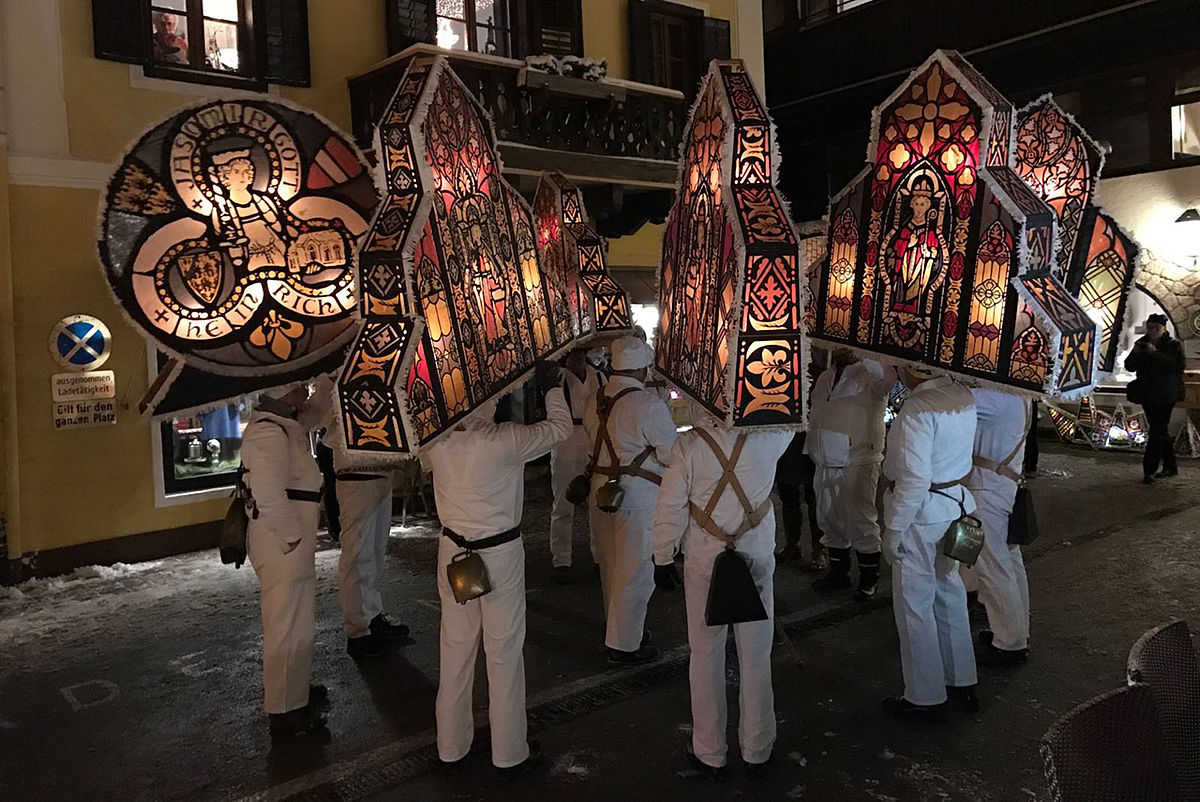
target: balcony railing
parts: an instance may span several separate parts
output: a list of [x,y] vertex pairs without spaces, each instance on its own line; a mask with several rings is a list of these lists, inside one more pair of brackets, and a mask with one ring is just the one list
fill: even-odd
[[412,57],[439,54],[449,56],[454,70],[493,119],[500,143],[597,156],[676,161],[687,110],[682,94],[671,89],[614,79],[590,81],[552,76],[530,70],[520,61],[417,44],[386,60],[366,72],[349,79],[353,133],[361,147],[370,147],[375,126]]

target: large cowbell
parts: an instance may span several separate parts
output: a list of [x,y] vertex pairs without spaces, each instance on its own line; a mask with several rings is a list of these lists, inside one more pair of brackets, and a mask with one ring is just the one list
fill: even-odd
[[1076,396],[1091,390],[1097,366],[1097,325],[1056,274],[1058,243],[1055,212],[1018,175],[1014,150],[1015,113],[1011,104],[956,52],[939,50],[917,69],[874,112],[866,168],[831,201],[826,259],[816,280],[812,337],[829,344],[847,346],[892,362],[918,362],[978,383],[988,383],[1032,394]]

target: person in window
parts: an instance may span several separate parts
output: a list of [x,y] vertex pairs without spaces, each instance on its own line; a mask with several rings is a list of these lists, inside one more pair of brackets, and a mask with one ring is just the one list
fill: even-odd
[[1184,356],[1181,344],[1168,333],[1166,315],[1150,314],[1145,324],[1145,334],[1137,340],[1132,351],[1124,362],[1126,370],[1137,373],[1137,377],[1130,386],[1129,399],[1143,406],[1148,428],[1148,438],[1143,459],[1144,483],[1151,484],[1154,480],[1176,476],[1178,472],[1173,446],[1168,430],[1173,406],[1184,398],[1183,372],[1184,368]]
[[188,44],[185,38],[177,33],[178,18],[176,15],[162,12],[154,12],[153,17],[154,32],[153,37],[153,59],[158,62],[189,65]]

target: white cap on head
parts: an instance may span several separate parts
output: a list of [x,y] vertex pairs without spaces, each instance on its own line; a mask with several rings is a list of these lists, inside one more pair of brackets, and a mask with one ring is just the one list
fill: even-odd
[[596,361],[604,358],[605,354],[603,347],[593,347],[587,350],[585,355],[588,360]]
[[612,344],[612,368],[617,371],[630,370],[636,370],[648,367],[653,363],[654,356],[652,348],[645,342],[635,336],[625,336],[615,340]]
[[912,363],[908,363],[903,367],[918,378],[926,380],[936,378],[944,374],[940,371],[928,366]]

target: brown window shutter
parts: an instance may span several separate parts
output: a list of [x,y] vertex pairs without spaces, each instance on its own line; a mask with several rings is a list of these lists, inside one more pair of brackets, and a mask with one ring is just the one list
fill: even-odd
[[650,84],[655,83],[655,57],[650,8],[644,0],[629,0],[628,11],[629,78],[634,81]]
[[92,11],[94,54],[96,58],[131,63],[146,63],[150,37],[149,20],[149,7],[145,0],[92,0]]
[[262,55],[262,76],[267,82],[286,85],[311,86],[307,0],[255,0],[253,18],[259,51]]
[[705,17],[703,21],[703,28],[701,44],[701,72],[707,71],[709,62],[714,59],[728,60],[731,55],[731,44],[730,21],[722,19]]
[[583,56],[582,0],[528,0],[529,38],[529,54],[534,55],[548,54],[560,56],[569,55]]
[[385,0],[386,14],[386,26],[388,54],[393,55],[417,43],[432,43],[436,41],[435,34],[436,29],[434,0]]

